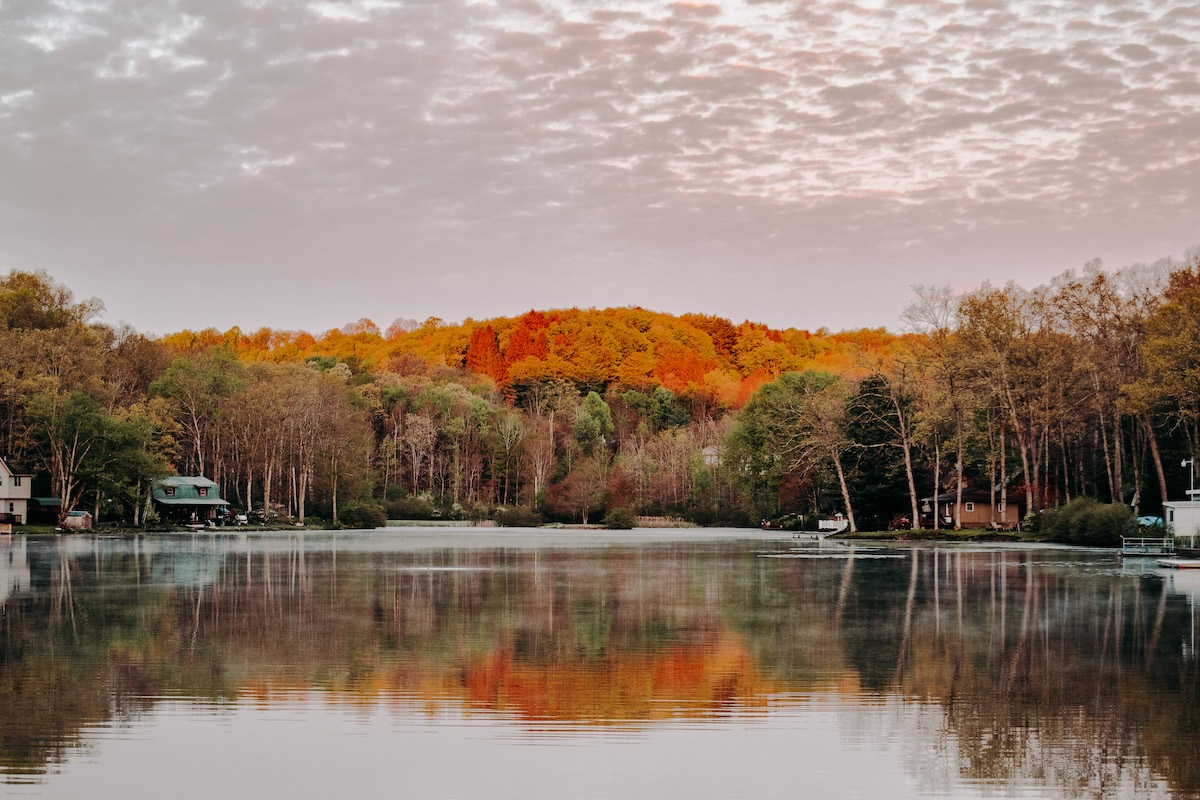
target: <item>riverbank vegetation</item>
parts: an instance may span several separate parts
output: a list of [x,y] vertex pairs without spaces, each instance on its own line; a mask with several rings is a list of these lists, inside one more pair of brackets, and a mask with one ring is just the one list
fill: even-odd
[[[967,293],[917,286],[901,332],[782,330],[700,314],[673,316],[638,308],[532,311],[517,317],[457,323],[397,321],[384,331],[367,319],[321,335],[275,330],[182,331],[158,338],[99,323],[100,301],[80,301],[45,274],[16,272],[0,278],[0,453],[37,469],[37,494],[58,497],[63,511],[86,507],[99,520],[145,523],[152,479],[170,473],[211,477],[233,506],[300,523],[314,516],[342,524],[369,525],[391,518],[627,523],[634,515],[677,516],[698,524],[753,524],[787,515],[845,515],[851,529],[1000,526],[1014,507],[1031,518],[1080,496],[1153,514],[1190,484],[1181,463],[1200,450],[1200,258],[1191,256],[1107,273],[1094,264],[1037,288],[983,286]],[[981,522],[961,517],[976,503],[989,510]]]

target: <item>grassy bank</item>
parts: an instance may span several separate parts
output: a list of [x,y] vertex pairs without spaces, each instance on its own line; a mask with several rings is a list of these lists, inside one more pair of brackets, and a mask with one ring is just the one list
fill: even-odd
[[925,529],[916,531],[910,530],[879,531],[835,534],[829,538],[840,540],[903,541],[994,542],[1033,542],[1040,541],[1040,537],[1035,534],[1019,532],[1006,532],[983,529],[964,529],[956,531],[952,529]]

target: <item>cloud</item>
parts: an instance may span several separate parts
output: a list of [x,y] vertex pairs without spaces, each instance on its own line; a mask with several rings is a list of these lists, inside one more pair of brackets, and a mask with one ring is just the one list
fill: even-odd
[[[695,309],[748,317],[757,305],[778,324],[794,312],[785,299],[745,300],[746,278],[793,287],[830,285],[833,277],[927,268],[901,286],[957,272],[1005,269],[1015,258],[1056,271],[1093,256],[1147,258],[1193,244],[1198,161],[1188,158],[1200,133],[1200,12],[1186,5],[1163,8],[1152,0],[1029,2],[730,2],[718,4],[581,0],[441,0],[275,3],[232,0],[98,0],[88,4],[12,2],[0,10],[0,267],[50,268],[64,278],[94,282],[111,307],[134,315],[159,304],[153,279],[164,267],[229,277],[294,309],[307,301],[302,285],[336,272],[345,308],[323,328],[361,316],[487,316],[495,305],[716,303]],[[861,302],[812,324],[882,324],[897,298],[865,284]],[[475,297],[427,277],[442,270],[496,289]],[[263,305],[233,299],[226,312],[243,326]],[[144,317],[159,330],[182,319],[176,314]],[[378,311],[351,305],[389,299],[394,307]],[[121,277],[109,289],[97,275]]]

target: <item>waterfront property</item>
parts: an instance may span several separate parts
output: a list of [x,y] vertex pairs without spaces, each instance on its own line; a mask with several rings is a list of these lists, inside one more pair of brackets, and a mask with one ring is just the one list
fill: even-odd
[[152,499],[157,511],[163,519],[182,524],[202,524],[228,516],[228,502],[221,498],[218,484],[206,478],[197,476],[173,476],[155,482],[152,493]]
[[28,520],[28,507],[32,486],[32,473],[24,467],[16,463],[0,457],[0,523],[21,525]]
[[[1017,493],[1010,487],[1007,496],[1007,502],[1001,503],[999,490],[993,494],[988,488],[964,488],[960,502],[957,491],[946,492],[933,497],[923,498],[921,502],[921,521],[923,527],[932,528],[935,514],[939,516],[939,526],[952,527],[957,517],[963,527],[974,528],[994,527],[1006,530],[1015,529],[1023,515],[1024,493]],[[996,504],[993,511],[992,506],[993,500]]]

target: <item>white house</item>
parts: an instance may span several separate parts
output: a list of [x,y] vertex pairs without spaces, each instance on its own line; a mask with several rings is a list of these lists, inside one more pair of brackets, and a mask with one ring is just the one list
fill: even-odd
[[28,505],[32,489],[32,473],[20,465],[0,457],[0,523],[22,524],[26,521],[28,513]]

